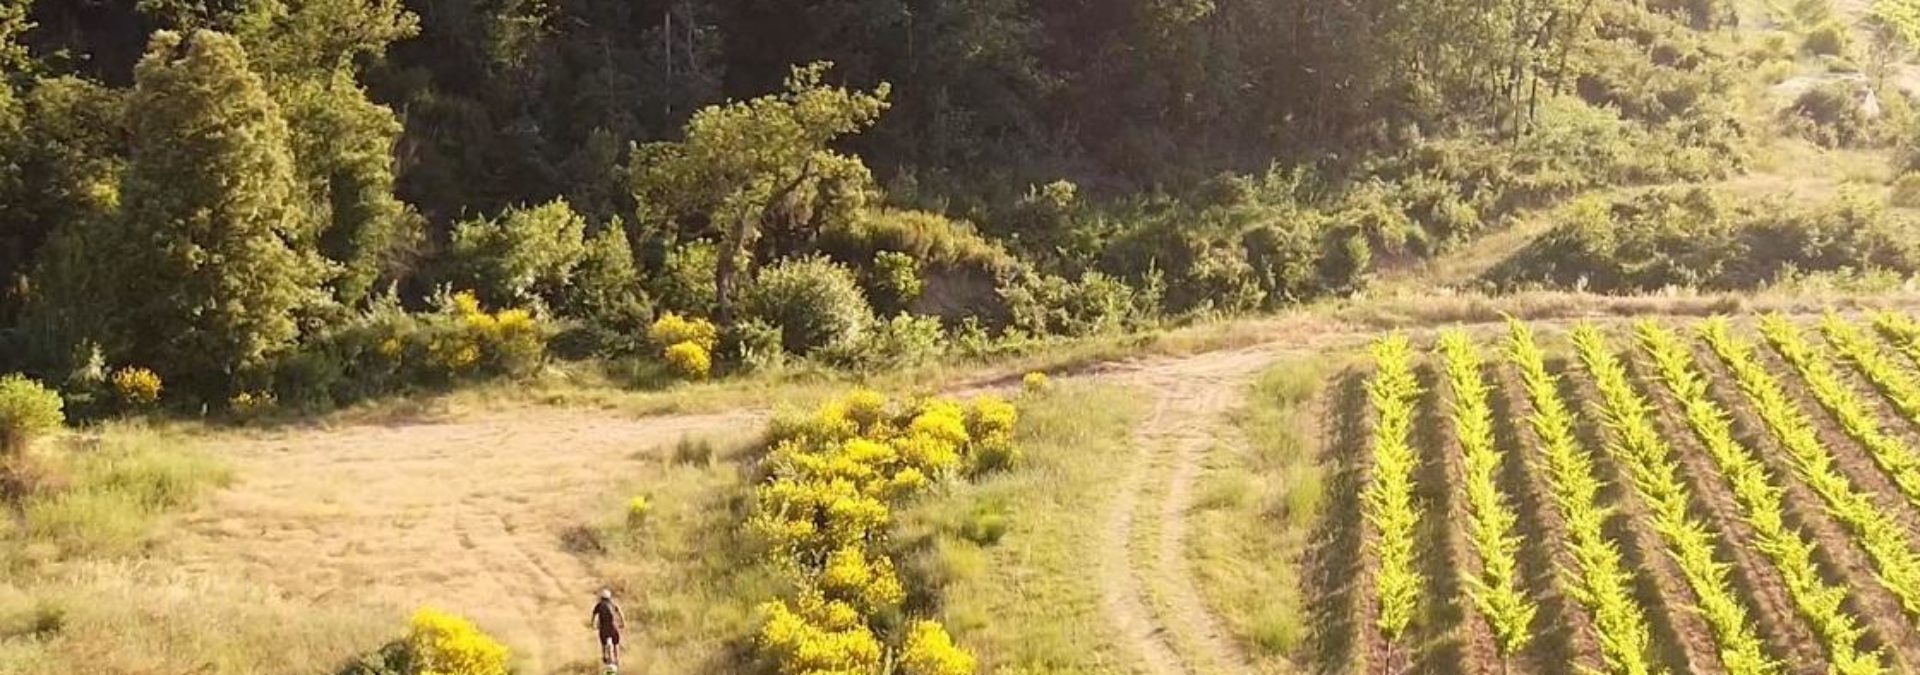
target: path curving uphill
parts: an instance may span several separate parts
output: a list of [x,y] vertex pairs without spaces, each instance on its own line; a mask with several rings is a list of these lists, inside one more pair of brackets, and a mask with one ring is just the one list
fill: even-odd
[[1095,376],[1151,395],[1150,413],[1134,431],[1135,458],[1118,483],[1101,540],[1098,574],[1103,610],[1124,642],[1136,649],[1140,670],[1156,674],[1249,672],[1248,658],[1200,596],[1186,551],[1189,515],[1204,456],[1215,443],[1238,442],[1226,417],[1238,404],[1253,379],[1276,358],[1274,350],[1264,347],[1206,353],[1190,357],[1148,360],[1109,368]]

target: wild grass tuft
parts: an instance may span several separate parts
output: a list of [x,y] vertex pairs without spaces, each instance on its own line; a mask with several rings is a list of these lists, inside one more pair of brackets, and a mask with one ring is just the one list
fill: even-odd
[[1246,405],[1236,417],[1243,444],[1217,446],[1209,453],[1196,504],[1188,555],[1204,598],[1263,668],[1282,667],[1304,647],[1307,635],[1299,563],[1325,500],[1324,471],[1314,451],[1314,401],[1334,363],[1325,359],[1280,362],[1262,373],[1250,388]]

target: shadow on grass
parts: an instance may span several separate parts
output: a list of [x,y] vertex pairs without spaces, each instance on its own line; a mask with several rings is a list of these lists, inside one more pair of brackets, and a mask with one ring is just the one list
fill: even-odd
[[1444,387],[1432,364],[1427,362],[1415,371],[1425,392],[1418,404],[1412,440],[1421,457],[1415,497],[1421,510],[1418,539],[1420,565],[1425,579],[1424,598],[1413,635],[1418,637],[1412,664],[1415,673],[1460,673],[1469,666],[1461,633],[1465,612],[1462,590],[1462,552],[1455,548],[1451,519],[1456,491],[1450,480],[1445,453],[1453,449],[1448,440],[1451,424],[1444,411]]
[[1315,525],[1305,571],[1308,590],[1308,607],[1314,628],[1312,670],[1321,673],[1346,673],[1361,657],[1356,653],[1361,643],[1357,583],[1361,571],[1362,517],[1360,512],[1361,468],[1366,446],[1368,401],[1364,387],[1364,375],[1356,370],[1338,376],[1329,391],[1321,440],[1322,461],[1330,470],[1326,504],[1319,522]]

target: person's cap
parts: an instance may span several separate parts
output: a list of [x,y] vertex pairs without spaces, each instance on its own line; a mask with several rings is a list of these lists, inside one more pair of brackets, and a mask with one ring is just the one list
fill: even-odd
[[602,589],[599,593],[599,597],[606,599],[611,599],[612,594],[610,589]]

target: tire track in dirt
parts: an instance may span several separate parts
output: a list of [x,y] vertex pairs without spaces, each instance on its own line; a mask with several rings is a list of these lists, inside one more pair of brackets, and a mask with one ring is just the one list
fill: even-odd
[[1102,539],[1099,575],[1103,609],[1125,642],[1137,646],[1140,669],[1154,674],[1247,672],[1248,658],[1199,594],[1185,549],[1195,485],[1202,469],[1202,458],[1214,443],[1238,441],[1220,436],[1229,426],[1226,417],[1254,377],[1277,357],[1273,351],[1259,347],[1119,366],[1103,373],[1110,381],[1152,393],[1151,413],[1134,432],[1136,458],[1122,480]]
[[562,542],[584,514],[603,506],[632,472],[625,468],[689,435],[732,432],[757,423],[764,415],[750,410],[718,414],[635,418],[600,411],[532,408],[489,412],[483,418],[287,429],[219,439],[208,445],[232,463],[240,480],[187,517],[169,550],[190,574],[243,577],[291,598],[405,612],[430,604],[470,617],[523,655],[524,673],[554,673],[590,657],[584,610],[600,583],[586,562]]

